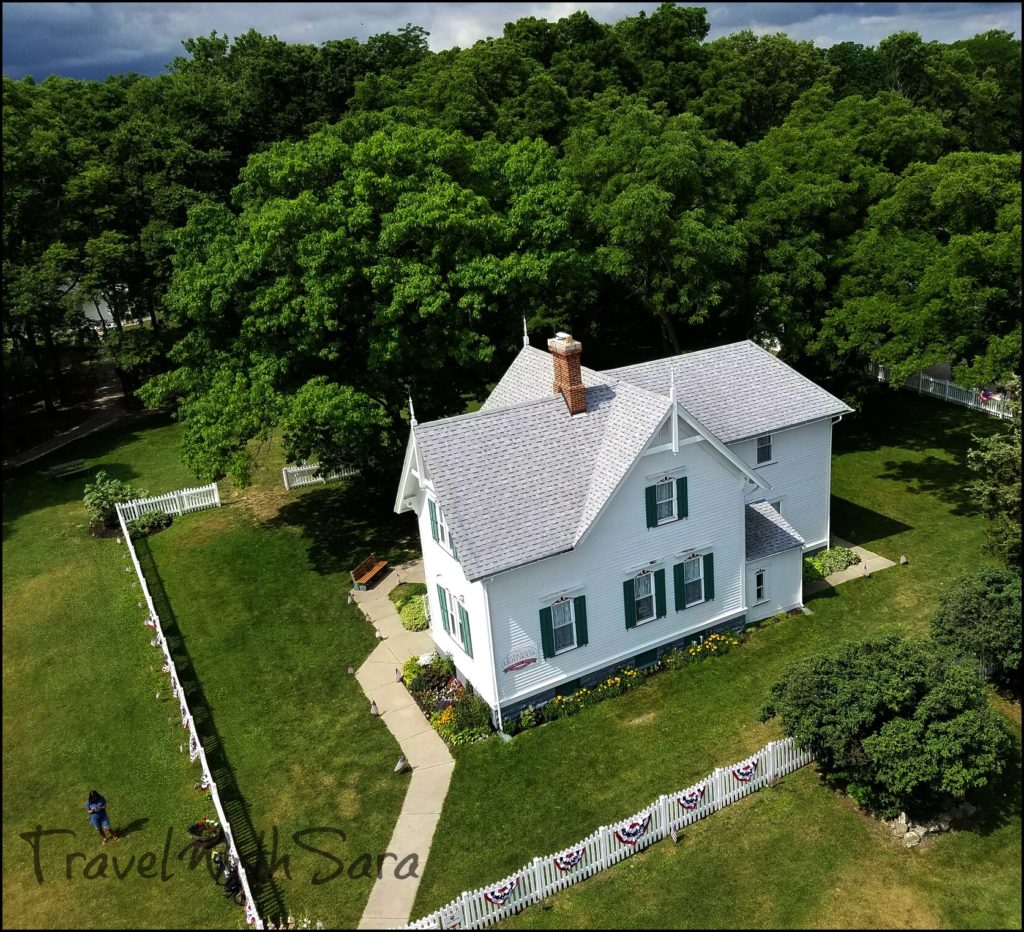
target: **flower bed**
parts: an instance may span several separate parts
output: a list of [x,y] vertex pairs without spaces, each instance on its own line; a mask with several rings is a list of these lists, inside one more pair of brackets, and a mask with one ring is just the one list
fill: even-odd
[[860,563],[861,559],[852,549],[841,547],[834,547],[804,559],[804,580],[812,580],[821,579]]
[[445,741],[453,746],[467,744],[491,734],[491,709],[487,703],[457,679],[451,656],[434,653],[423,664],[418,657],[410,658],[403,666],[403,680],[414,698],[430,719],[432,726]]

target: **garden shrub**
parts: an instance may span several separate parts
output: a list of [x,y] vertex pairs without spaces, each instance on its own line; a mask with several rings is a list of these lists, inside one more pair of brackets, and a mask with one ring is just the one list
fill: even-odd
[[400,613],[402,608],[411,602],[419,601],[421,596],[426,594],[427,588],[425,584],[421,583],[410,583],[401,583],[392,589],[388,596]]
[[148,491],[134,489],[126,482],[108,477],[105,471],[101,470],[96,473],[93,483],[87,483],[84,491],[83,502],[91,522],[102,522],[105,527],[113,527],[117,525],[116,504],[123,503],[135,499],[148,497]]
[[412,631],[419,631],[426,630],[429,625],[421,597],[414,597],[403,603],[399,611],[403,628]]
[[153,509],[143,512],[138,518],[128,522],[126,526],[132,539],[137,539],[146,535],[170,526],[172,522],[172,516],[161,511]]
[[449,705],[434,714],[431,719],[432,724],[440,736],[453,746],[467,744],[489,735],[491,730],[491,708],[481,697],[464,689],[459,696]]
[[997,715],[989,708],[986,684],[971,664],[953,663],[930,641],[906,641],[894,636],[885,639],[844,644],[830,654],[809,657],[789,665],[771,689],[759,715],[762,721],[779,716],[785,734],[814,754],[821,773],[831,782],[844,787],[858,804],[887,818],[902,810],[935,811],[992,781],[1003,769],[1011,745]]
[[998,569],[985,569],[960,576],[940,599],[939,609],[931,621],[931,638],[960,656],[974,658],[984,666],[985,676],[1002,685],[1018,685],[1021,654],[1021,576],[1016,572]]
[[852,549],[841,547],[834,547],[804,559],[804,579],[820,579],[848,568],[861,562],[860,558]]

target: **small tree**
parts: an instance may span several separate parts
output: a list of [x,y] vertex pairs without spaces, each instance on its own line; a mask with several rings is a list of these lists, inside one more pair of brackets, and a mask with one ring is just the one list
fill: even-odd
[[119,479],[108,478],[106,472],[101,470],[97,472],[94,481],[86,485],[83,501],[92,523],[102,522],[104,527],[109,528],[117,524],[115,504],[149,496],[147,491],[135,490],[127,483]]
[[1021,655],[1021,605],[1022,591],[1020,574],[1007,570],[987,569],[959,577],[941,599],[939,608],[931,623],[932,638],[961,657],[975,658],[985,666],[987,675],[994,681],[1006,685],[1018,684]]
[[859,804],[886,817],[904,809],[931,811],[988,783],[1002,771],[1010,743],[987,699],[986,685],[971,664],[954,663],[927,641],[910,642],[892,637],[880,640],[845,644],[832,654],[806,658],[788,666],[761,708],[762,721],[779,715],[785,733],[814,754],[825,778],[844,787]]

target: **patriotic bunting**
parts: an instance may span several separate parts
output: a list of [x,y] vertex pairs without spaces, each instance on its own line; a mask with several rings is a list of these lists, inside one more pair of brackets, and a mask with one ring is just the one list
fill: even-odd
[[706,785],[701,784],[685,792],[678,797],[678,801],[682,808],[688,811],[692,811],[698,807],[705,793]]
[[650,813],[640,821],[633,821],[622,827],[615,829],[615,837],[623,844],[629,846],[635,846],[639,840],[647,831],[651,818]]
[[553,862],[557,869],[562,872],[566,872],[577,866],[583,859],[586,849],[582,847],[574,851],[562,855],[554,856]]
[[732,773],[735,779],[742,783],[748,783],[753,777],[758,765],[758,759],[756,757],[747,762],[732,768]]
[[200,751],[200,745],[197,737],[193,730],[190,734],[189,749],[190,762],[194,762],[199,755]]
[[189,728],[190,721],[190,717],[188,709],[184,701],[183,695],[180,699],[180,706],[182,721],[182,728]]
[[246,921],[249,926],[257,924],[259,917],[255,905],[248,900],[246,900],[244,908],[245,912]]
[[484,896],[487,901],[497,906],[503,906],[508,902],[519,883],[521,877],[517,876],[507,883],[494,888],[488,891],[484,891]]

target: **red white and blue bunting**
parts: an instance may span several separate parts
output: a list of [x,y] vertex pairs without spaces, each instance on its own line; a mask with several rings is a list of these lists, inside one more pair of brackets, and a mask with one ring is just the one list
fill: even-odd
[[758,758],[754,757],[749,761],[732,768],[732,774],[736,780],[742,783],[748,783],[753,777],[756,771],[758,764]]
[[248,900],[246,900],[244,910],[245,908],[245,914],[247,925],[252,926],[256,924],[258,920],[258,914],[255,905]]
[[517,876],[507,883],[494,888],[488,891],[484,891],[484,896],[487,901],[497,906],[504,906],[509,900],[520,881],[520,877]]
[[635,846],[639,840],[647,832],[650,822],[651,816],[649,814],[640,821],[633,821],[619,828],[615,829],[615,837],[623,844],[629,846]]
[[553,862],[556,868],[562,872],[566,872],[576,867],[582,860],[585,854],[585,847],[578,848],[580,849],[553,857]]
[[190,731],[189,750],[190,762],[194,762],[200,754],[200,745],[197,737],[194,731]]
[[677,799],[682,808],[688,811],[695,810],[700,804],[706,789],[706,785],[702,783],[681,794]]
[[179,698],[180,702],[180,708],[182,724],[182,728],[189,728],[190,717],[187,705],[185,704],[184,697],[180,696]]

